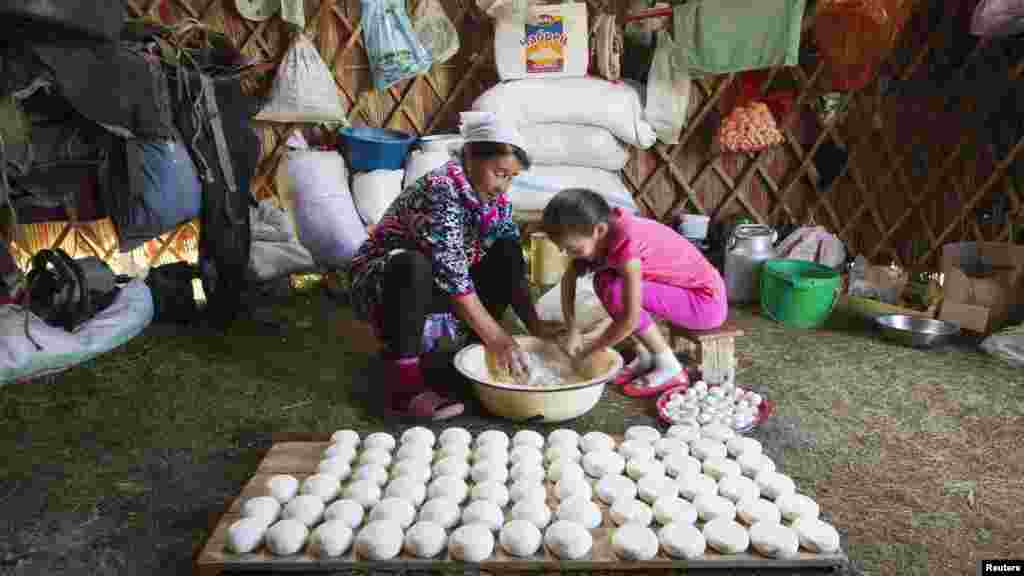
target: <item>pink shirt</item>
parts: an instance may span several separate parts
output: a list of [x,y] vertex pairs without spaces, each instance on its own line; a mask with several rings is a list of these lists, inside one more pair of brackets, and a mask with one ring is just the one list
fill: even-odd
[[723,296],[722,292],[724,284],[719,273],[693,244],[666,225],[651,219],[631,215],[614,207],[608,234],[608,250],[604,265],[620,269],[628,260],[637,259],[641,262],[643,280],[699,291],[713,297]]

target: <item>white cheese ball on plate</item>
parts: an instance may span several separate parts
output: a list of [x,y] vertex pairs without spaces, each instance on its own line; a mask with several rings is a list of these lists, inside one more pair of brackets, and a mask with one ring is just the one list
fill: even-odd
[[392,497],[383,499],[372,508],[369,519],[371,523],[378,521],[392,521],[400,525],[403,530],[412,525],[416,517],[416,510],[414,506],[406,500],[399,498]]
[[659,541],[656,533],[647,526],[636,524],[626,524],[615,529],[612,535],[611,541],[613,552],[619,558],[630,561],[645,561],[653,559],[657,555],[659,548]]
[[603,477],[599,480],[595,490],[597,497],[603,502],[612,506],[616,502],[623,499],[627,500],[636,498],[637,494],[637,489],[636,485],[632,480],[625,476],[616,474],[610,474]]
[[480,562],[490,557],[494,550],[495,540],[491,530],[481,525],[470,524],[461,526],[450,535],[448,547],[449,552],[454,559],[465,562]]
[[708,546],[723,554],[729,555],[741,553],[748,549],[750,542],[748,530],[730,518],[722,517],[704,524],[703,533]]
[[363,522],[365,513],[362,505],[353,500],[344,499],[335,501],[326,508],[324,514],[324,520],[328,522],[335,521],[339,521],[353,529],[358,528]]
[[803,494],[794,493],[782,496],[775,501],[783,519],[792,522],[802,518],[817,519],[820,513],[820,507],[814,500]]
[[426,500],[426,485],[415,478],[406,476],[393,479],[390,481],[385,490],[383,496],[387,498],[400,498],[405,500],[414,506],[418,507]]
[[462,510],[461,518],[462,524],[474,524],[488,527],[491,531],[498,532],[504,523],[504,515],[500,507],[493,502],[485,500],[477,500],[472,502]]
[[438,444],[442,446],[446,446],[454,444],[469,446],[472,444],[473,440],[472,436],[468,430],[460,427],[450,427],[442,431],[438,437]]
[[532,430],[519,430],[512,438],[511,442],[513,447],[520,446],[524,446],[534,448],[539,452],[542,451],[545,445],[545,438],[539,433]]
[[435,434],[428,428],[421,426],[417,426],[408,429],[401,435],[400,439],[403,444],[425,444],[429,447],[434,447],[436,440]]
[[354,539],[354,533],[351,527],[341,521],[328,521],[316,527],[309,536],[307,550],[310,555],[317,557],[339,557],[350,549]]
[[772,502],[762,498],[754,500],[746,500],[739,503],[737,509],[737,518],[746,525],[753,525],[759,523],[778,524],[781,520],[781,516],[779,508]]
[[401,551],[404,541],[404,534],[400,525],[394,521],[383,520],[369,523],[360,530],[355,540],[355,551],[359,557],[373,561],[383,561],[392,559],[398,556]]
[[603,432],[596,431],[592,431],[583,435],[580,440],[580,447],[584,453],[599,451],[614,451],[616,446],[615,440],[609,435]]
[[265,485],[269,496],[275,498],[280,504],[285,504],[294,498],[298,493],[300,483],[298,479],[293,476],[285,474],[275,475],[268,479]]
[[555,490],[556,496],[560,501],[570,499],[574,497],[584,497],[591,500],[593,493],[593,487],[581,476],[570,475],[564,477],[556,483]]
[[259,520],[267,527],[278,520],[282,507],[281,503],[275,498],[270,496],[262,496],[258,497],[250,498],[244,502],[241,508],[241,517],[248,518]]
[[389,452],[393,451],[397,445],[397,441],[391,434],[380,432],[371,434],[364,439],[362,445],[364,450],[370,450],[377,449]]
[[750,527],[749,532],[750,546],[759,553],[770,558],[793,558],[799,555],[799,539],[796,531],[779,523],[772,523],[760,522]]
[[432,475],[430,462],[407,460],[405,461],[400,461],[393,466],[392,471],[392,481],[402,477],[425,485],[431,479]]
[[759,499],[760,495],[760,490],[754,481],[742,475],[734,475],[725,477],[719,481],[718,488],[718,494],[728,499],[736,504],[746,501]]
[[703,495],[717,495],[717,484],[714,479],[704,474],[697,474],[676,479],[679,485],[679,492],[682,497],[693,502]]
[[776,466],[773,460],[765,454],[755,454],[751,453],[742,455],[737,458],[737,463],[740,465],[742,473],[746,476],[754,478],[763,471],[776,472]]
[[623,456],[615,452],[596,451],[594,452],[589,452],[582,458],[582,466],[588,476],[595,478],[601,478],[608,475],[620,475],[625,471],[626,461]]
[[678,496],[679,490],[678,482],[666,476],[654,475],[650,475],[642,478],[637,482],[638,497],[645,502],[652,503],[664,496],[674,497]]
[[382,498],[382,491],[380,487],[376,482],[363,480],[350,483],[343,490],[343,497],[358,503],[365,509],[370,509]]
[[771,500],[777,500],[782,497],[792,494],[796,492],[796,486],[794,481],[789,477],[783,474],[777,472],[761,471],[754,479],[764,497]]
[[477,448],[488,445],[495,445],[507,450],[510,445],[510,441],[509,437],[505,432],[498,430],[487,430],[478,435],[474,443],[474,447]]
[[562,459],[550,463],[547,472],[547,480],[553,482],[558,482],[564,478],[578,478],[582,481],[585,477],[585,473],[582,467],[577,461],[569,459]]
[[619,499],[610,509],[610,516],[613,522],[618,526],[626,524],[638,524],[644,526],[649,526],[653,520],[653,512],[648,504],[636,499]]
[[468,463],[471,459],[473,451],[468,445],[458,444],[447,444],[442,446],[436,450],[434,456],[436,460],[453,459]]
[[435,523],[446,529],[450,529],[456,525],[460,518],[460,509],[458,503],[450,499],[440,498],[437,498],[426,501],[420,509],[417,518],[419,522],[428,522]]
[[574,522],[559,520],[548,527],[544,534],[544,543],[547,549],[556,557],[563,560],[576,560],[584,557],[591,552],[593,544],[593,538],[590,532],[581,525]]
[[575,445],[561,444],[552,444],[547,447],[544,454],[545,462],[549,464],[559,460],[571,460],[577,462],[582,460],[582,454]]
[[653,459],[631,459],[627,462],[626,469],[627,475],[634,480],[638,480],[649,475],[664,476],[666,471],[664,465],[661,461]]
[[547,497],[547,489],[541,482],[537,481],[526,480],[524,481],[518,481],[512,484],[509,490],[509,494],[510,500],[514,503],[531,500],[538,500],[542,502],[546,501]]
[[666,474],[671,477],[679,479],[702,473],[702,463],[692,456],[677,454],[671,454],[662,461],[665,467]]
[[676,496],[664,496],[659,498],[654,502],[653,509],[654,518],[660,525],[681,524],[695,524],[698,516],[696,508],[690,503]]
[[523,520],[533,523],[537,528],[543,530],[550,523],[552,514],[545,502],[540,500],[522,500],[514,505],[509,512],[508,517],[509,520]]
[[654,427],[643,425],[637,425],[626,428],[625,435],[625,440],[638,440],[652,444],[661,438],[661,433]]
[[558,520],[574,522],[589,530],[597,528],[601,525],[602,519],[602,512],[598,505],[589,498],[579,497],[574,497],[562,501],[559,506],[556,512],[556,517]]
[[664,459],[670,455],[677,454],[685,456],[689,454],[689,448],[688,443],[677,438],[665,437],[656,441],[653,445],[658,459]]
[[484,444],[473,451],[471,460],[475,463],[486,461],[492,461],[499,462],[506,467],[509,461],[509,451],[497,444]]
[[509,491],[503,483],[495,482],[486,482],[474,485],[471,490],[470,499],[474,501],[481,500],[485,500],[495,503],[498,507],[503,508],[508,504],[510,497]]
[[694,559],[703,556],[706,550],[706,542],[701,531],[691,524],[687,523],[671,523],[661,528],[658,533],[658,538],[662,548],[669,557],[680,559]]
[[461,504],[467,499],[469,492],[469,488],[465,481],[461,478],[456,476],[440,476],[433,479],[428,486],[428,498],[432,499],[437,498],[443,498],[455,501],[457,504]]
[[447,476],[456,477],[464,480],[469,477],[472,468],[465,460],[455,457],[447,457],[435,462],[431,469],[433,477]]
[[386,468],[378,464],[363,464],[354,469],[352,473],[351,480],[353,482],[367,481],[375,483],[379,487],[386,485],[389,479],[389,475]]
[[656,459],[656,451],[651,443],[638,440],[627,440],[618,446],[618,452],[628,460],[637,459],[652,460]]
[[391,465],[393,458],[390,451],[378,448],[366,449],[358,456],[357,461],[358,464],[367,465],[377,465],[386,468]]
[[548,435],[547,444],[548,446],[561,445],[574,448],[578,448],[580,435],[576,431],[563,428],[554,430]]
[[445,550],[447,542],[447,533],[441,525],[431,522],[420,521],[413,525],[404,534],[403,551],[412,556],[422,559],[431,559],[437,557]]
[[312,527],[317,524],[322,520],[325,509],[324,503],[322,499],[316,496],[306,494],[297,496],[290,501],[284,507],[281,513],[282,519],[293,519],[301,522],[308,527]]
[[542,541],[542,533],[536,526],[529,522],[521,520],[515,520],[505,524],[501,529],[499,537],[499,542],[502,548],[507,554],[517,557],[530,557],[536,554],[540,548]]
[[701,438],[690,445],[690,451],[693,456],[702,461],[717,458],[727,458],[727,452],[726,446],[721,442],[708,438]]
[[342,458],[335,457],[322,460],[318,463],[317,472],[331,475],[337,478],[341,481],[347,480],[351,474],[351,467],[349,462]]
[[703,473],[711,477],[717,481],[730,476],[741,476],[741,469],[739,465],[735,460],[731,460],[727,458],[722,458],[716,457],[705,460],[702,465],[702,469]]
[[400,461],[407,460],[432,461],[434,456],[433,448],[429,445],[425,443],[403,443],[395,454],[395,460]]
[[533,446],[523,445],[518,445],[513,447],[509,454],[509,461],[512,465],[521,464],[534,464],[540,466],[544,464],[543,454],[540,449]]
[[731,520],[735,518],[736,514],[736,506],[729,500],[718,495],[706,494],[694,500],[694,506],[697,510],[699,519],[705,522],[710,522],[716,519],[723,518]]
[[358,450],[356,446],[345,444],[334,443],[327,447],[322,454],[323,459],[334,458],[342,460],[350,464],[354,463],[358,454]]
[[300,494],[307,494],[315,496],[321,499],[325,504],[334,500],[341,493],[341,483],[340,479],[332,475],[320,473],[306,478],[302,483],[300,489]]
[[799,540],[800,546],[812,552],[819,553],[833,553],[838,551],[840,546],[840,537],[836,529],[832,525],[818,519],[808,518],[798,519],[791,527],[796,530]]
[[476,463],[471,470],[471,478],[474,483],[493,482],[505,483],[509,477],[509,471],[504,462],[493,460],[487,460]]
[[513,465],[509,475],[509,481],[513,483],[525,482],[542,483],[546,480],[547,474],[542,465],[531,463],[523,462],[518,464]]
[[263,519],[258,517],[243,517],[231,524],[228,529],[226,547],[231,552],[237,554],[246,554],[252,552],[262,544],[269,525],[264,523]]
[[738,458],[744,454],[751,453],[761,454],[763,449],[761,443],[755,439],[742,436],[737,436],[726,442],[728,454],[734,458]]
[[729,422],[729,424],[715,423],[702,427],[701,433],[703,437],[723,444],[733,439],[737,436],[736,432],[731,428],[731,416],[725,415],[726,417],[721,420],[724,422]]
[[356,448],[360,443],[360,435],[355,430],[345,429],[334,431],[331,437],[331,443],[347,444]]
[[298,553],[306,543],[309,532],[307,525],[296,519],[282,519],[269,527],[266,531],[264,538],[267,548],[274,556],[288,556]]
[[677,424],[672,426],[667,430],[666,435],[667,437],[676,439],[690,444],[700,438],[700,427]]

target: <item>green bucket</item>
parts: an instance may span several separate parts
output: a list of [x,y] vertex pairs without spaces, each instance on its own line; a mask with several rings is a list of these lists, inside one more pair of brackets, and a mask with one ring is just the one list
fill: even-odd
[[764,263],[760,277],[760,294],[762,311],[769,317],[778,322],[797,328],[818,328],[828,319],[840,298],[841,288],[841,276],[836,270],[811,262],[801,260],[773,259]]

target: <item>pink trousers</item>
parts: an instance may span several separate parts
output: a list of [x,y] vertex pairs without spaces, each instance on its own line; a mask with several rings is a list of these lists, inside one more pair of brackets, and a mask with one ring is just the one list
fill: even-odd
[[[652,315],[679,327],[697,330],[712,329],[722,325],[727,317],[728,307],[724,282],[719,281],[722,285],[718,291],[721,296],[715,298],[698,291],[655,282],[643,281],[641,289],[642,293],[641,314],[634,333],[643,333],[653,323]],[[595,292],[609,314],[613,319],[620,318],[625,314],[624,293],[624,278],[613,271],[606,270],[597,273],[594,280]]]

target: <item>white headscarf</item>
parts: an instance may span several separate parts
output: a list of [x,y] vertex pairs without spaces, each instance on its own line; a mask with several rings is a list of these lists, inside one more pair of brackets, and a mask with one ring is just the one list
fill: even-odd
[[468,111],[460,114],[460,131],[466,143],[477,142],[495,142],[513,145],[525,151],[526,146],[516,124],[501,120],[494,112]]

